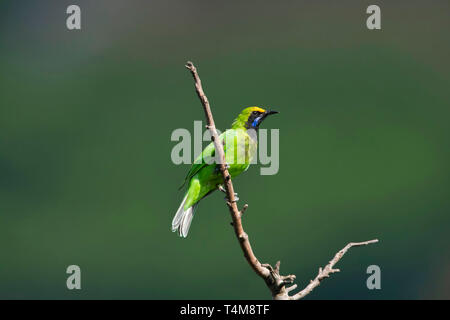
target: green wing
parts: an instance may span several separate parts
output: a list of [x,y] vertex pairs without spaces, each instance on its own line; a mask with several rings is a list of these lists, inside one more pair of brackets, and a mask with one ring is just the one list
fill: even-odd
[[[203,168],[211,164],[213,160],[212,160],[215,156],[215,147],[213,142],[211,142],[202,152],[195,160],[183,182],[179,189],[182,189],[187,182],[194,176]],[[219,140],[223,143],[223,139],[224,133],[223,133],[219,136]],[[224,144],[224,149],[225,151],[226,147]]]

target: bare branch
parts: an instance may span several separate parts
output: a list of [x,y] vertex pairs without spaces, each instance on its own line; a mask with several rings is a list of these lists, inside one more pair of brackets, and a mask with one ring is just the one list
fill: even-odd
[[340,269],[332,269],[341,259],[348,250],[352,247],[363,246],[378,242],[378,239],[357,243],[353,242],[348,244],[334,256],[334,257],[324,268],[320,268],[318,273],[315,279],[310,281],[310,282],[306,288],[289,298],[295,300],[301,299],[310,293],[318,286],[319,286],[321,282],[324,278],[328,278],[332,273],[340,272]]
[[220,142],[216,129],[209,102],[203,90],[200,78],[196,68],[192,62],[188,61],[186,67],[191,73],[194,79],[197,94],[203,106],[207,122],[206,128],[210,131],[211,137],[215,147],[216,154],[218,155],[220,170],[222,174],[224,188],[220,187],[227,195],[226,202],[232,217],[232,225],[242,250],[247,261],[252,268],[265,282],[272,294],[273,299],[280,300],[297,300],[302,298],[308,294],[319,285],[321,281],[332,273],[339,272],[339,269],[333,269],[334,265],[339,261],[349,248],[356,246],[360,246],[378,242],[378,240],[374,240],[357,243],[350,243],[335,255],[335,256],[324,269],[320,268],[317,276],[307,287],[293,296],[289,296],[288,293],[296,289],[297,285],[293,285],[286,288],[286,285],[293,283],[296,277],[295,275],[290,275],[284,276],[280,275],[280,261],[277,262],[275,268],[268,264],[261,264],[255,255],[250,244],[249,238],[242,225],[241,217],[248,208],[246,203],[240,212],[236,203],[236,198],[231,178],[226,165],[223,145]]
[[233,227],[236,235],[239,240],[240,245],[244,253],[245,258],[256,273],[260,276],[265,279],[269,277],[269,271],[263,267],[254,254],[247,235],[244,231],[241,221],[241,216],[236,203],[234,190],[227,167],[225,163],[225,159],[223,145],[220,143],[210,108],[209,102],[203,90],[200,78],[196,69],[192,62],[188,61],[185,68],[189,69],[194,79],[197,94],[201,100],[207,121],[207,125],[214,143],[215,149],[219,159],[220,159],[220,168],[223,178],[228,200],[228,205],[233,222]]

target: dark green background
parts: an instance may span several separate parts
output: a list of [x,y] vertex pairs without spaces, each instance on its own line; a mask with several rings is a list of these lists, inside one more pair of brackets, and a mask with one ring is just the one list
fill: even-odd
[[[205,118],[184,63],[188,58],[197,64],[219,128],[225,130],[244,106],[258,105],[279,110],[280,114],[266,121],[264,128],[280,128],[280,170],[276,176],[261,176],[257,165],[234,182],[242,202],[250,205],[243,221],[256,253],[263,263],[281,261],[282,272],[296,274],[299,286],[305,286],[316,273],[347,242],[380,238],[380,244],[352,250],[337,266],[343,271],[322,284],[308,298],[335,299],[450,298],[449,212],[450,162],[449,136],[450,6],[448,1],[244,1],[75,1],[1,1],[0,15],[0,298],[49,298],[238,299],[271,298],[268,291],[246,263],[229,224],[230,218],[222,194],[215,194],[201,203],[187,240],[170,233],[170,223],[183,195],[177,188],[189,167],[171,163],[170,152],[175,144],[169,138],[175,128],[193,129],[193,121]],[[76,2],[82,9],[82,31],[66,30],[66,6]],[[78,264],[82,271],[82,291],[69,291],[66,287],[66,266]],[[369,31],[366,27],[367,5],[378,4],[382,11],[382,31]],[[366,289],[366,267],[372,264],[381,266],[381,290]]]

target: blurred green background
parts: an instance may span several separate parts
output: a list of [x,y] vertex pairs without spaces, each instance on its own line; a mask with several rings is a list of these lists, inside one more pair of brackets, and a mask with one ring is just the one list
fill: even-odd
[[[281,113],[265,122],[264,128],[280,128],[280,171],[275,176],[261,176],[257,165],[234,181],[242,203],[250,203],[243,222],[259,259],[273,264],[280,259],[282,272],[296,274],[299,287],[305,286],[345,243],[380,238],[380,244],[354,249],[336,266],[343,270],[317,288],[307,299],[387,299],[450,298],[450,170],[449,125],[450,89],[449,1],[376,1],[382,12],[382,31],[369,31],[366,27],[368,1],[170,1],[76,1],[1,1],[0,12],[0,299],[77,299],[270,299],[266,285],[249,269],[229,224],[230,218],[222,194],[214,194],[201,203],[187,239],[181,239],[170,231],[171,220],[184,194],[176,190],[190,166],[173,164],[169,154],[176,143],[169,140],[175,128],[193,129],[193,121],[205,118],[184,63],[188,59],[196,62],[219,129],[226,129],[244,106],[255,105],[277,109]],[[82,30],[69,32],[66,27],[66,7],[78,3],[82,12]],[[82,267],[82,290],[67,290],[65,269],[73,263]],[[366,289],[366,267],[375,263],[381,267],[381,290]]]

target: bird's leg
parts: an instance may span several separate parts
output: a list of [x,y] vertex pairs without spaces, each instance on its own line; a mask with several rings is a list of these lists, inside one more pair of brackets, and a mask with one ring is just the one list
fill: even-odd
[[[236,202],[239,201],[239,198],[237,193],[234,193],[234,201],[232,201],[232,202]],[[224,198],[224,199],[229,202],[231,202],[230,200],[229,200],[227,196]]]
[[[227,191],[226,190],[223,186],[224,185],[219,185],[218,188],[219,190],[227,195]],[[239,200],[239,198],[237,193],[234,193],[235,198],[234,202],[240,201]],[[229,201],[228,197],[226,196],[224,199],[228,201]]]

